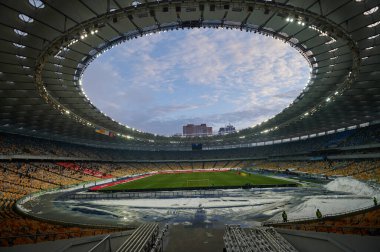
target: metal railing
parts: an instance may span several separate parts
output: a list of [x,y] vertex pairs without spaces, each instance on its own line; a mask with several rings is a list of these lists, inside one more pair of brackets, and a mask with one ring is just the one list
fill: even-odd
[[165,191],[153,191],[131,192],[119,192],[111,193],[93,194],[89,193],[79,194],[72,194],[67,196],[67,199],[82,200],[87,200],[110,199],[116,199],[151,198],[164,198],[187,197],[204,197],[202,196],[211,197],[221,197],[229,195],[221,190],[215,189],[208,190],[195,190]]
[[272,228],[262,227],[257,227],[249,229],[244,230],[238,225],[226,225],[225,230],[224,236],[223,236],[225,251],[230,252],[253,252],[257,251],[276,252],[298,252],[294,247]]
[[163,245],[163,240],[169,228],[169,226],[167,223],[162,230],[160,232],[151,248],[150,252],[163,252],[163,248],[164,244]]
[[[292,224],[288,226],[286,226],[286,229],[297,230],[311,231],[320,232],[334,233],[347,234],[371,235],[377,235],[377,237],[380,233],[380,226],[375,226],[377,227],[371,226],[372,227],[366,226],[343,226],[331,225],[321,224],[317,225],[297,224]],[[282,228],[280,227],[275,227],[278,228]]]
[[[114,239],[124,238],[129,236],[132,234],[129,231],[125,232],[114,233],[104,236],[102,236],[88,237],[87,239],[77,240],[73,240],[65,246],[56,252],[64,252],[73,250],[74,251],[100,252],[110,252],[115,250],[116,249],[112,247],[118,246],[118,242],[113,242]],[[97,243],[88,249],[88,245],[92,243]]]
[[89,252],[112,252],[111,244],[110,235],[106,235],[101,241],[88,251]]
[[276,224],[285,224],[283,225],[290,224],[301,222],[310,221],[320,220],[324,220],[328,218],[342,217],[342,216],[360,212],[363,211],[380,208],[380,206],[376,206],[372,205],[371,206],[367,206],[365,207],[347,211],[341,212],[340,213],[328,214],[323,215],[323,217],[319,219],[315,217],[308,217],[293,219],[289,221],[285,222],[284,221],[280,219],[276,220],[268,221],[263,222],[262,225],[265,226]]
[[159,232],[159,228],[158,224],[148,223],[147,223],[140,225],[140,226],[119,248],[116,252],[149,252],[152,247],[158,236]]
[[21,244],[35,243],[39,242],[48,241],[53,241],[63,239],[77,238],[91,236],[109,234],[107,233],[121,231],[117,230],[107,229],[109,230],[89,230],[71,231],[67,232],[45,233],[40,233],[23,235],[5,236],[0,237],[0,242],[5,241],[10,246]]

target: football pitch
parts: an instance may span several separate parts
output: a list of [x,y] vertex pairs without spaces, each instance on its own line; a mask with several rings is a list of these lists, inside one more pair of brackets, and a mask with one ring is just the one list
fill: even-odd
[[231,171],[227,172],[200,172],[184,173],[162,174],[158,174],[137,180],[113,186],[103,188],[101,190],[105,191],[110,190],[114,191],[121,190],[144,190],[167,189],[176,188],[219,187],[232,187],[247,186],[248,184],[251,186],[264,186],[262,185],[275,186],[294,184],[295,183],[284,180],[260,175],[245,173],[243,172],[239,173],[235,171]]

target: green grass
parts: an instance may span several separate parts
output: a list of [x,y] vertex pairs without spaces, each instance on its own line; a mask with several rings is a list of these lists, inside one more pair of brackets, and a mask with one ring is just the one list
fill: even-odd
[[[241,173],[240,175],[236,172],[200,172],[188,173],[166,174],[159,174],[130,182],[101,189],[105,191],[110,190],[127,190],[150,189],[180,188],[192,187],[221,186],[242,186],[247,184],[258,185],[272,185],[291,184],[291,182],[284,180],[269,177],[260,175]],[[198,184],[196,181],[188,183],[188,180],[202,180],[204,179],[208,179],[208,183],[199,181]]]

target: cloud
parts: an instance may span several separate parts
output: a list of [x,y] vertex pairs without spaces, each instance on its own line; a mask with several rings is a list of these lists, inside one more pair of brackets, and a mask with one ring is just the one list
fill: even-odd
[[96,106],[116,120],[142,130],[167,135],[180,132],[185,123],[205,123],[218,127],[232,122],[239,129],[252,126],[278,113],[296,98],[307,81],[309,73],[308,65],[303,57],[295,50],[282,42],[259,35],[237,31],[195,29],[186,31],[176,31],[140,38],[116,47],[100,57],[89,66],[85,73],[84,87],[91,100]]

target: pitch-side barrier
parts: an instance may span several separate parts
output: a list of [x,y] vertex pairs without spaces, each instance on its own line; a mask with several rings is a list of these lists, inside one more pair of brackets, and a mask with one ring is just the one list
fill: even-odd
[[66,199],[81,200],[85,199],[86,200],[111,199],[123,199],[146,198],[176,198],[180,197],[184,198],[191,197],[220,197],[229,196],[228,193],[222,190],[187,190],[185,191],[159,191],[137,192],[128,192],[106,193],[91,193],[71,194],[66,196],[65,195]]

